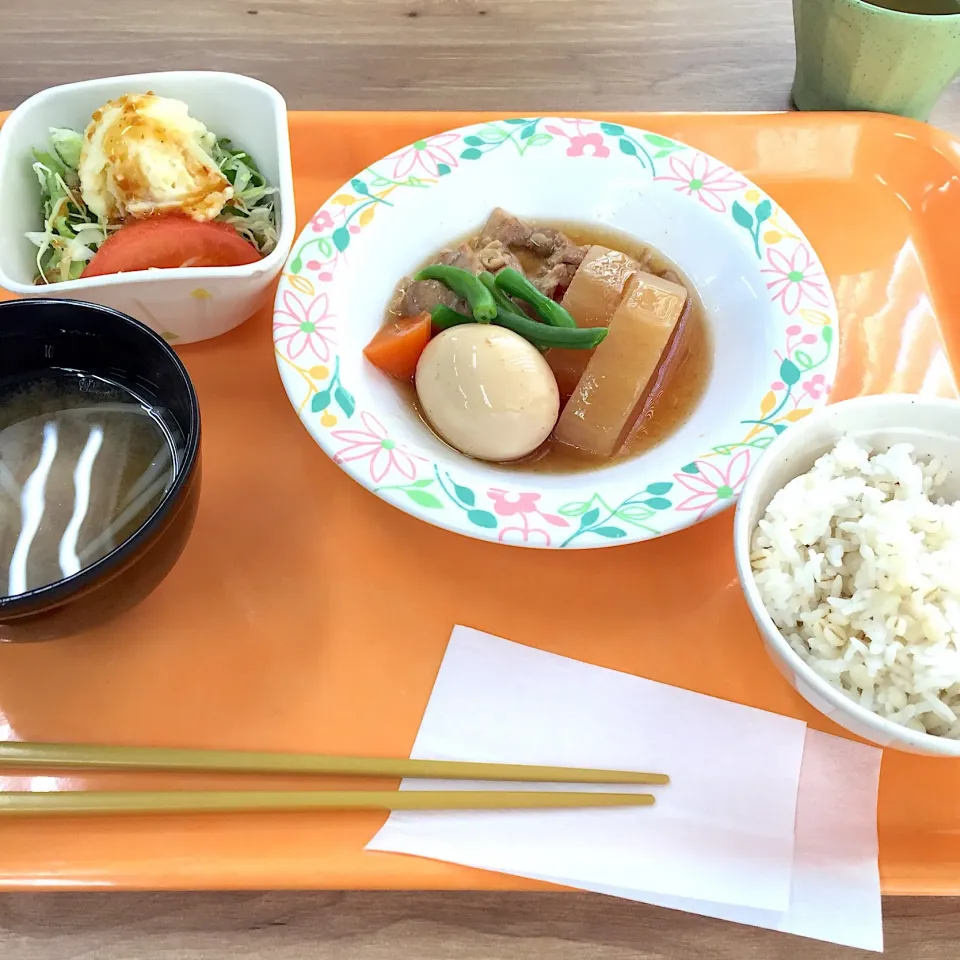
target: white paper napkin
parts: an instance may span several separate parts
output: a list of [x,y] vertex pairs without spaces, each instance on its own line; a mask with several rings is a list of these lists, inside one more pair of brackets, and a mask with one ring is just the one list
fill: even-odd
[[883,951],[883,940],[876,817],[881,750],[808,729],[799,787],[795,849],[790,904],[785,911],[779,912],[659,895],[653,892],[579,883],[576,879],[541,875],[539,879],[615,896],[858,948]]
[[[602,810],[393,813],[367,849],[412,854],[534,878],[736,921],[879,950],[880,907],[875,816],[880,751],[807,730],[802,722],[546,653],[458,626],[452,636],[412,752],[412,757],[620,768],[670,772],[671,786],[657,789],[658,805],[652,808]],[[560,786],[403,781],[402,789],[566,789]]]
[[[412,752],[413,757],[599,767],[670,772],[671,784],[656,807],[535,812],[445,812],[428,816],[393,814],[371,848],[397,850],[523,875],[577,878],[578,882],[654,891],[666,895],[781,911],[789,905],[797,795],[805,732],[802,722],[529,648],[458,626],[450,641]],[[404,781],[404,789],[503,789],[505,785]]]

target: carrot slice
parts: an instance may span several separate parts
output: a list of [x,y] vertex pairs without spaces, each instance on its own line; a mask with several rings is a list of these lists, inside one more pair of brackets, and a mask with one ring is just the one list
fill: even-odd
[[368,360],[385,373],[395,378],[408,380],[413,378],[420,356],[430,339],[432,319],[427,311],[417,316],[392,320],[380,329],[363,351]]

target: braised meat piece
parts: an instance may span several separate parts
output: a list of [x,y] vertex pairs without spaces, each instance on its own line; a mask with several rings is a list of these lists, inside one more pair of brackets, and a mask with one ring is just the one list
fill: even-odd
[[[443,284],[433,280],[415,281],[411,278],[403,278],[389,307],[391,313],[401,316],[415,316],[425,311],[429,311],[438,304],[442,304],[465,313],[469,312],[463,302]],[[430,263],[456,266],[476,274],[485,269],[477,252],[466,243],[462,243],[455,249],[443,251]]]
[[533,232],[532,228],[500,208],[495,208],[489,217],[481,231],[480,240],[483,244],[493,240],[499,241],[508,247],[527,249],[530,238]]
[[550,228],[540,227],[534,228],[498,207],[491,214],[481,232],[480,240],[483,244],[496,239],[509,248],[527,250],[544,259],[556,257],[556,262],[580,264],[587,249],[575,244],[561,232]]
[[525,250],[542,259],[543,263],[528,274],[530,280],[546,295],[552,297],[562,293],[569,285],[576,270],[586,254],[587,248],[574,243],[560,231],[544,227],[534,228],[498,207],[491,214],[481,232],[480,242],[486,244],[497,242],[508,248]]
[[580,247],[558,230],[553,230],[548,227],[532,227],[498,207],[489,216],[480,233],[480,243],[488,243],[492,240],[498,240],[505,246],[515,250],[528,250],[545,260],[555,256],[558,262],[569,263],[579,263],[586,253],[586,247]]
[[[432,262],[457,266],[476,274],[487,271],[494,274],[508,267],[525,274],[546,296],[559,299],[570,284],[588,248],[574,243],[560,231],[545,227],[532,227],[498,207],[493,211],[474,244],[462,243],[453,249],[444,251]],[[391,312],[401,316],[414,316],[442,304],[467,314],[466,305],[441,283],[429,280],[416,282],[407,277],[400,284],[390,307]],[[526,270],[514,251],[524,251],[528,265]],[[531,254],[535,257],[534,266],[530,266]]]
[[523,272],[522,265],[518,259],[501,240],[491,240],[485,241],[481,240],[482,245],[475,252],[483,270],[495,273],[507,267]]
[[574,245],[569,243],[564,246],[558,246],[553,254],[545,260],[540,269],[530,277],[531,281],[544,295],[556,299],[560,299],[572,281],[589,248]]

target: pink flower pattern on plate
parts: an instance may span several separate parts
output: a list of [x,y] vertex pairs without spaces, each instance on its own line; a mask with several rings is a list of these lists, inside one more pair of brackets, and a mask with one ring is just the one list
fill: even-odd
[[793,315],[802,304],[807,303],[820,308],[828,308],[830,303],[827,287],[828,282],[811,251],[805,244],[798,243],[789,257],[779,249],[767,247],[767,262],[769,266],[762,269],[761,273],[774,277],[766,283],[772,293],[774,301],[779,300],[787,315]]
[[282,306],[275,310],[273,327],[275,344],[290,361],[302,360],[311,365],[315,360],[324,363],[329,361],[331,354],[330,347],[336,343],[331,335],[335,328],[329,310],[329,299],[326,293],[320,293],[307,305],[290,289],[283,291]]
[[425,459],[409,453],[389,437],[385,427],[372,413],[362,412],[360,416],[365,429],[345,429],[332,431],[331,436],[346,444],[334,454],[334,460],[337,464],[367,459],[372,483],[379,484],[394,470],[409,481],[415,480],[417,471],[416,462]]
[[802,390],[814,400],[818,399],[825,394],[828,388],[826,377],[822,374],[816,374],[802,384]]
[[[410,146],[387,157],[385,161],[394,163],[392,175],[393,179],[400,179],[419,172],[435,178],[458,166],[457,158],[446,148],[461,139],[457,133],[445,133],[417,141]],[[447,170],[440,170],[441,165],[445,166]]]
[[720,195],[745,188],[747,184],[724,165],[711,160],[703,154],[697,152],[689,163],[677,155],[670,156],[669,165],[672,174],[657,176],[654,180],[677,183],[675,190],[688,196],[695,196],[700,203],[719,214],[727,211],[726,200]]
[[541,527],[531,523],[530,516],[538,518],[555,527],[567,527],[570,523],[564,518],[554,514],[546,514],[541,512],[538,505],[541,498],[540,493],[514,492],[494,488],[487,491],[487,496],[493,503],[493,511],[500,517],[518,517],[518,524],[501,528],[497,537],[501,542],[518,539],[525,543],[541,543],[545,546],[550,547],[552,540],[550,533]]
[[490,489],[487,495],[492,502],[494,511],[497,515],[505,517],[532,512],[537,513],[539,500],[541,495],[537,493],[514,493],[500,489]]
[[605,145],[602,135],[597,132],[585,135],[571,137],[569,146],[566,152],[569,157],[578,157],[586,155],[601,158],[609,157],[610,149]]
[[606,144],[603,136],[600,132],[583,133],[581,127],[582,121],[564,121],[575,125],[576,133],[570,134],[555,125],[549,125],[545,127],[546,133],[565,138],[570,142],[565,154],[570,157],[592,156],[598,158],[607,158],[610,154],[610,149]]
[[334,230],[334,222],[330,213],[325,209],[321,209],[311,218],[309,222],[311,229],[314,233],[322,233],[328,230]]
[[749,450],[743,449],[729,460],[724,470],[707,460],[694,461],[699,471],[697,474],[679,473],[674,474],[674,480],[691,492],[690,496],[676,506],[677,511],[690,511],[697,512],[699,520],[715,503],[732,500],[746,479],[750,464]]

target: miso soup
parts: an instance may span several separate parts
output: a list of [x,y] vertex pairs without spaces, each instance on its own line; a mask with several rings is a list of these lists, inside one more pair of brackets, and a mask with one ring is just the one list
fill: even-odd
[[16,596],[77,573],[106,556],[139,529],[155,511],[174,481],[183,454],[184,440],[172,416],[146,402],[126,387],[102,378],[68,371],[56,371],[38,378],[0,381],[0,597]]

